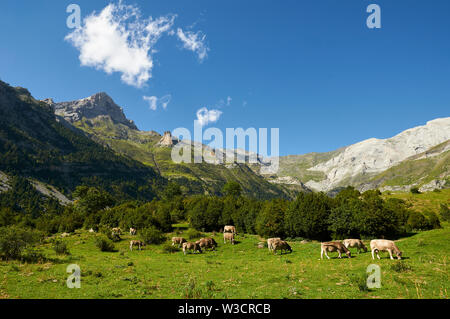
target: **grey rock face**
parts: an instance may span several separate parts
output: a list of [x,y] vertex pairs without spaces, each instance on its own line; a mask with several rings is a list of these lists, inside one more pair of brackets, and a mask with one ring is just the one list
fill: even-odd
[[162,146],[171,147],[176,144],[177,144],[178,140],[176,137],[173,137],[170,131],[166,131],[161,139],[158,143],[159,146]]
[[54,108],[55,114],[62,117],[67,121],[72,123],[80,120],[83,118],[92,119],[101,116],[109,116],[113,122],[120,123],[137,130],[136,126],[132,120],[128,120],[124,114],[123,109],[116,104],[106,93],[102,92],[83,99],[67,102],[54,103],[52,99],[42,100]]

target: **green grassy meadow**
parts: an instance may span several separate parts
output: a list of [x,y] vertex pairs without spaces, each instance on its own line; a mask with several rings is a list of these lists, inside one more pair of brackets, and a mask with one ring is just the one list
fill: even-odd
[[[372,261],[370,252],[358,254],[352,249],[353,258],[336,259],[337,254],[331,253],[332,260],[320,260],[320,242],[292,242],[293,254],[274,255],[265,248],[257,249],[257,243],[262,239],[252,235],[238,235],[236,245],[224,244],[220,234],[214,236],[219,245],[216,251],[184,255],[181,251],[170,253],[163,252],[163,245],[147,246],[141,251],[136,250],[130,251],[128,246],[131,236],[125,234],[122,241],[116,243],[117,252],[100,252],[94,245],[95,234],[80,230],[65,239],[71,254],[67,256],[59,256],[53,251],[51,242],[42,245],[43,253],[51,260],[40,264],[22,264],[16,261],[0,261],[0,298],[277,298],[447,298],[450,284],[448,258],[450,247],[450,225],[444,224],[442,229],[421,232],[407,238],[400,239],[397,243],[405,258],[400,264],[397,260],[390,260],[387,253],[382,253],[383,259]],[[368,290],[359,287],[365,280],[366,267],[374,262],[381,267],[381,288]],[[70,264],[78,264],[81,269],[81,289],[69,289],[66,285],[66,267]]]

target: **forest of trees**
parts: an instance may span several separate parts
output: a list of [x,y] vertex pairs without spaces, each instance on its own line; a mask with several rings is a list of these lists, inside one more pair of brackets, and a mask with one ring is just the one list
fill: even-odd
[[[295,240],[303,239],[320,240],[351,238],[395,238],[415,230],[425,230],[441,227],[437,214],[430,212],[419,212],[410,210],[404,201],[397,199],[384,200],[379,191],[373,190],[362,193],[351,187],[346,188],[334,198],[329,197],[323,193],[299,193],[295,200],[275,199],[263,201],[242,196],[240,184],[231,181],[223,187],[224,197],[202,195],[184,196],[179,185],[173,182],[168,184],[158,197],[149,202],[135,200],[117,199],[108,192],[98,187],[78,186],[72,195],[75,199],[72,205],[62,206],[56,200],[44,197],[32,187],[26,179],[16,176],[12,181],[12,189],[0,194],[0,227],[15,225],[19,227],[36,229],[46,234],[61,232],[70,232],[81,228],[98,230],[103,228],[120,227],[125,230],[131,227],[141,230],[154,229],[163,232],[171,232],[173,223],[188,222],[192,228],[201,231],[220,231],[224,225],[235,225],[239,233],[257,234],[264,237],[279,237]],[[443,215],[448,215],[446,210]]]

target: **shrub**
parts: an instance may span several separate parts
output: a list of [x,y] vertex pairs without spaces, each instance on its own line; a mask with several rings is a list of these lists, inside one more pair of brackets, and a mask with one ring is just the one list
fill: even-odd
[[95,238],[95,244],[98,249],[103,252],[111,252],[115,251],[115,247],[113,242],[109,239],[103,236],[99,236]]
[[204,235],[201,232],[194,229],[189,229],[185,234],[187,238],[191,240],[193,239],[197,239],[202,237]]
[[167,243],[162,246],[162,252],[165,253],[174,253],[180,251],[180,250],[177,246],[173,246],[169,243]]
[[60,240],[56,240],[53,244],[53,248],[56,253],[56,254],[61,255],[70,255],[70,253],[67,246],[66,242]]
[[16,226],[12,226],[10,227],[4,227],[0,228],[0,256],[4,259],[9,260],[13,259],[20,260],[24,255],[25,249],[32,247],[43,238],[43,234],[38,231],[20,228]]
[[406,263],[402,261],[398,261],[396,262],[390,266],[390,269],[396,272],[404,272],[409,271],[411,270],[411,266]]
[[440,207],[440,215],[442,220],[445,221],[450,221],[450,210],[448,206],[444,204],[441,204]]
[[147,244],[159,244],[163,243],[166,239],[165,235],[159,230],[156,227],[152,226],[153,227],[142,229],[140,232],[140,236],[143,241]]
[[414,187],[410,189],[410,192],[413,194],[421,194],[421,193],[417,187]]
[[369,289],[367,286],[367,275],[365,273],[361,273],[357,274],[347,275],[351,283],[357,287],[358,287],[359,291],[364,292],[369,291]]

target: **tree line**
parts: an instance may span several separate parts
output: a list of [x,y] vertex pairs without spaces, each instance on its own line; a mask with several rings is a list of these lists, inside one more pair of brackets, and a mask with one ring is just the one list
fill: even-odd
[[[431,212],[420,212],[411,210],[403,200],[391,198],[385,200],[379,190],[372,190],[362,193],[351,187],[344,189],[334,199],[323,193],[299,193],[296,199],[292,201],[284,199],[259,200],[242,196],[242,189],[237,182],[228,182],[223,189],[224,196],[210,196],[204,195],[184,196],[179,185],[173,182],[169,183],[158,197],[148,202],[136,200],[119,200],[100,187],[78,186],[72,195],[75,199],[72,205],[61,206],[56,200],[44,197],[33,188],[25,178],[15,178],[9,191],[0,194],[0,227],[12,225],[34,228],[48,234],[60,232],[71,232],[80,228],[99,230],[103,228],[120,227],[125,230],[131,227],[141,230],[150,229],[165,233],[171,232],[173,223],[188,222],[191,227],[199,231],[220,231],[224,225],[236,225],[238,232],[259,235],[263,237],[280,237],[294,240],[299,239],[324,240],[350,238],[395,238],[416,230],[426,230],[441,227],[438,214]],[[441,209],[441,219],[444,219],[447,207]]]

